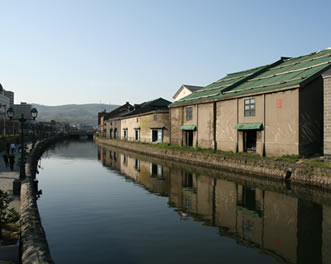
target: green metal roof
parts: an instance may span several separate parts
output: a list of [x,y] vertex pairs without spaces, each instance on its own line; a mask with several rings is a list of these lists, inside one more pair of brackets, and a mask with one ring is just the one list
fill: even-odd
[[181,130],[196,130],[196,126],[194,125],[183,125],[182,127],[181,125]]
[[299,85],[320,72],[331,66],[331,49],[327,49],[307,55],[288,59],[282,59],[281,61],[268,65],[241,72],[229,74],[225,77],[173,103],[169,106],[174,106],[184,104],[195,103],[215,99],[220,99],[236,95],[248,94]]
[[235,129],[240,130],[258,130],[262,129],[262,123],[258,122],[256,123],[238,123],[235,127]]

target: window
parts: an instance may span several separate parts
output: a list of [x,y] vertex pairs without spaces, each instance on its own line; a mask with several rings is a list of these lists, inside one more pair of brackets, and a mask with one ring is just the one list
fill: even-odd
[[128,163],[128,159],[126,155],[123,155],[123,165],[126,165],[126,167]]
[[126,139],[128,138],[128,133],[127,129],[123,129],[123,138]]
[[136,122],[140,121],[139,120],[139,118],[136,118]]
[[155,177],[161,179],[163,179],[163,168],[162,166],[157,164],[151,163],[150,166],[150,173],[151,177]]
[[185,142],[186,146],[191,146],[192,148],[193,144],[193,131],[191,130],[186,130],[185,133]]
[[158,116],[156,115],[154,115],[154,121],[157,121],[158,120]]
[[154,129],[152,131],[152,142],[157,142],[158,138],[158,130]]
[[184,180],[183,187],[186,187],[193,188],[193,175],[191,173],[185,172],[184,175]]
[[186,120],[192,120],[193,116],[192,109],[192,107],[187,107],[186,110]]
[[249,99],[245,99],[244,102],[244,116],[255,116],[255,98],[251,98]]
[[135,140],[139,141],[140,139],[140,129],[135,129]]
[[139,171],[140,171],[140,160],[136,159],[135,160],[134,168]]
[[116,139],[118,137],[117,128],[115,128],[114,131],[114,139]]
[[113,135],[112,135],[113,133],[113,129],[110,129],[110,137],[112,140]]

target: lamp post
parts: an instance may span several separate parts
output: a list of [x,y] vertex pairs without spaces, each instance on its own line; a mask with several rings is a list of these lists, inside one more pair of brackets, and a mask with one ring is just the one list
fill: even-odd
[[21,125],[21,153],[20,172],[20,180],[24,180],[25,178],[25,153],[24,134],[24,123],[28,120],[35,120],[38,114],[38,112],[36,108],[32,108],[31,111],[31,116],[30,118],[26,118],[22,112],[21,117],[14,117],[14,115],[15,113],[13,108],[11,106],[7,111],[7,116],[8,116],[10,120],[16,120],[20,121]]

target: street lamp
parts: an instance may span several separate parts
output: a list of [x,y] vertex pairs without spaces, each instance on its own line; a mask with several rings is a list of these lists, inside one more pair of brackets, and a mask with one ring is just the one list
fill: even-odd
[[21,153],[20,172],[20,180],[24,180],[25,178],[25,162],[24,135],[24,123],[28,120],[35,120],[38,114],[38,112],[36,108],[32,108],[31,111],[31,117],[25,117],[23,113],[22,112],[21,117],[14,117],[15,113],[13,108],[11,106],[7,111],[7,115],[10,120],[16,120],[20,121],[21,125]]

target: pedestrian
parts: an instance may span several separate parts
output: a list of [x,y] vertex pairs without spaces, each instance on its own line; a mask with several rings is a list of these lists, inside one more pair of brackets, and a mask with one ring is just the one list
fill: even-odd
[[3,155],[4,163],[5,163],[5,167],[8,168],[8,155],[6,151]]
[[6,152],[9,153],[10,151],[10,144],[11,143],[7,142],[6,147]]
[[15,159],[15,155],[11,154],[9,156],[9,163],[11,171],[15,170],[14,169]]
[[13,142],[11,145],[10,143],[10,148],[11,154],[14,154],[15,152],[15,145]]

